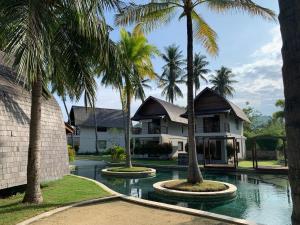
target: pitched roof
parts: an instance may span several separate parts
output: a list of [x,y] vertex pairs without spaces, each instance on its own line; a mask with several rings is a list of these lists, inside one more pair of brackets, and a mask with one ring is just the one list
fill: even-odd
[[[247,116],[241,108],[240,108],[236,105],[230,101],[223,97],[215,91],[207,87],[199,93],[196,97],[194,101],[196,103],[199,98],[204,94],[208,92],[212,93],[212,94],[217,96],[222,100],[223,100],[225,104],[227,104],[228,107],[234,114],[235,115],[242,120],[243,120],[250,123],[250,121]],[[220,110],[219,108],[218,110]],[[196,111],[195,113],[197,113]]]
[[[114,109],[99,108],[95,108],[96,112],[97,124],[99,127],[118,128],[124,128],[124,125],[123,114],[122,110]],[[88,107],[76,106],[72,106],[70,113],[70,114],[72,125],[77,126],[95,127],[94,116],[94,111],[92,108]]]
[[[186,109],[160,99],[150,96],[144,102],[138,109],[132,119],[134,120],[138,120],[157,117],[163,116],[167,116],[169,117],[171,121],[180,123],[187,124],[187,119],[186,119],[180,116],[185,112]],[[150,103],[152,101],[153,101],[157,103],[163,108],[165,112],[163,113],[161,112],[150,115],[144,116],[146,115],[140,115],[140,112],[144,106]]]

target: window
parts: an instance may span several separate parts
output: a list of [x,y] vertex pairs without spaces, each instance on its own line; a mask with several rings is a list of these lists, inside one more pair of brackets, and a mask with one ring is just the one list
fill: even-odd
[[237,119],[235,119],[236,129],[239,130],[239,120]]
[[75,135],[80,135],[80,129],[77,125],[75,128]]
[[97,132],[107,132],[107,127],[97,127]]
[[183,125],[181,126],[182,130],[182,134],[184,134],[184,126]]
[[107,141],[105,140],[98,140],[98,147],[101,149],[106,149],[107,147]]
[[220,118],[217,114],[216,116],[210,117],[204,117],[203,120],[203,125],[204,133],[219,132],[220,132]]
[[178,151],[183,151],[183,142],[178,142]]
[[161,129],[159,128],[161,128],[160,119],[153,119],[151,123],[150,121],[148,124],[148,134],[159,134],[161,133]]

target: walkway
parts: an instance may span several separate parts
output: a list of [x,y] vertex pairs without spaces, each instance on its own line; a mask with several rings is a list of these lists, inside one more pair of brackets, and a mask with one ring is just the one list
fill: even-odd
[[64,225],[68,224],[77,225],[149,225],[200,225],[229,225],[229,223],[186,214],[174,212],[162,209],[147,207],[132,203],[120,200],[114,200],[116,201],[105,202],[96,204],[77,207],[55,214],[47,218],[42,219],[31,224],[38,225]]

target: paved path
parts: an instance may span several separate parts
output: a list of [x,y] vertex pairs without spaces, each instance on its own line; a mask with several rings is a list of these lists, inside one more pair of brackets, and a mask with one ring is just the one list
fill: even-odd
[[37,225],[70,225],[68,224],[77,225],[230,225],[227,223],[180,213],[165,210],[142,206],[120,200],[119,200],[109,202],[71,208],[71,209],[55,214],[47,218],[42,219],[32,224]]

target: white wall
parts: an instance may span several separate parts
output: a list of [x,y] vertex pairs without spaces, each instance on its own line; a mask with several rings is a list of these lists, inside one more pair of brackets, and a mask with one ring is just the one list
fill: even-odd
[[[106,149],[99,149],[100,152],[103,151],[107,150],[109,148],[115,146],[113,145],[118,145],[124,147],[125,147],[124,132],[122,129],[110,128],[108,128],[107,132],[98,132],[98,141],[103,140],[107,141]],[[93,127],[80,127],[80,142],[79,153],[84,153],[88,152],[91,153],[95,152],[95,131]]]

